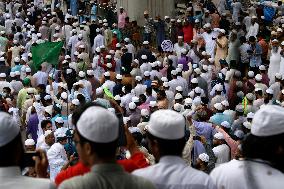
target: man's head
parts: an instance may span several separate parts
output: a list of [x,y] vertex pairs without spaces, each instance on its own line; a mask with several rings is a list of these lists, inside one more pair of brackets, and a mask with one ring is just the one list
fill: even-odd
[[49,120],[43,120],[41,123],[41,127],[43,131],[52,130],[52,122]]
[[150,118],[147,128],[147,138],[149,142],[149,147],[154,156],[158,160],[163,156],[170,155],[177,156],[181,156],[186,141],[185,138],[185,121],[184,117],[180,114],[172,110],[158,110],[153,113]]
[[32,139],[27,139],[25,142],[25,150],[28,151],[35,151],[36,147],[35,145],[35,141]]
[[273,167],[283,172],[284,172],[284,166],[283,162],[284,156],[284,143],[283,139],[284,135],[283,119],[284,113],[284,108],[274,105],[266,105],[255,113],[253,117],[251,129],[251,133],[245,138],[243,142],[242,147],[243,154],[245,158],[256,159],[261,159],[267,161],[271,163]]
[[209,156],[205,153],[203,153],[199,155],[196,161],[196,163],[195,167],[200,170],[205,170],[207,168],[209,161]]
[[219,132],[215,134],[213,140],[213,145],[216,146],[220,145],[225,143],[224,136],[222,133]]
[[76,148],[81,159],[84,164],[90,166],[97,162],[114,162],[116,152],[118,135],[119,131],[119,123],[116,115],[106,109],[99,106],[91,106],[82,112],[79,119],[76,124],[76,129],[74,137],[74,140],[76,144]]
[[0,120],[1,124],[0,131],[0,152],[1,156],[0,157],[0,167],[15,166],[20,166],[21,164],[21,160],[23,156],[24,150],[21,138],[20,130],[19,126],[15,123],[10,115],[4,112],[0,112]]
[[44,132],[45,139],[45,143],[50,146],[51,146],[55,143],[55,139],[54,132],[50,130],[48,130]]

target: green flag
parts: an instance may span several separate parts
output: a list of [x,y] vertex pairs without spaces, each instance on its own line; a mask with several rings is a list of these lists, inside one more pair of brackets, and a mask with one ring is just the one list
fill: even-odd
[[32,64],[33,69],[37,70],[43,62],[46,62],[53,65],[57,65],[58,63],[58,59],[61,52],[61,50],[63,46],[63,42],[47,42],[39,44],[32,46],[31,51],[32,52],[33,66]]

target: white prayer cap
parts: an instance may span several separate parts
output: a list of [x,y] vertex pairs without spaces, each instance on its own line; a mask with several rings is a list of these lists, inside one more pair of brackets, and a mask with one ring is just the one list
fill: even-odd
[[146,55],[142,55],[141,58],[141,59],[146,60],[147,58],[147,56]]
[[277,32],[276,31],[272,31],[271,34],[272,35],[277,35]]
[[62,117],[57,117],[55,120],[56,123],[60,123],[60,124],[64,123],[64,121]]
[[48,130],[44,132],[44,136],[46,137],[54,132],[50,130]]
[[15,72],[10,72],[10,77],[15,77],[16,76]]
[[108,68],[112,68],[112,63],[107,63],[106,66]]
[[177,23],[181,23],[181,20],[179,19],[178,18]]
[[261,81],[262,79],[262,75],[258,74],[255,76],[255,80],[257,81]]
[[215,59],[211,57],[211,58],[208,59],[209,62],[212,63],[216,60]]
[[165,16],[164,19],[169,19],[170,17],[169,16]]
[[266,68],[264,65],[260,65],[262,66],[259,66],[259,70],[263,71],[267,69]]
[[243,124],[244,127],[250,130],[251,130],[251,123],[247,121],[246,120]]
[[185,135],[185,128],[184,130],[185,125],[185,121],[184,117],[180,114],[172,110],[158,110],[151,115],[150,120],[147,126],[146,127],[148,132],[152,134],[152,135],[162,139],[173,140],[180,139],[184,137]]
[[198,82],[197,78],[192,78],[191,81],[191,83],[197,84]]
[[224,121],[221,123],[221,127],[222,126],[226,128],[231,128],[231,126],[229,122],[228,121]]
[[142,77],[140,76],[136,76],[135,79],[137,81],[141,81],[142,79]]
[[165,82],[163,83],[163,87],[164,87],[168,88],[169,86],[169,82]]
[[141,130],[137,127],[129,127],[128,129],[131,134],[136,133],[141,133]]
[[129,105],[128,105],[130,110],[134,110],[136,108],[136,104],[134,102],[130,102]]
[[199,19],[195,19],[195,23],[199,23],[200,22]]
[[79,48],[84,49],[86,47],[83,45],[79,45]]
[[242,139],[244,136],[244,132],[241,130],[236,130],[234,133],[234,135],[240,139]]
[[126,42],[130,42],[130,39],[129,38],[125,38],[124,41]]
[[19,57],[15,57],[14,60],[14,62],[20,62],[20,58]]
[[97,33],[101,31],[100,30],[98,27],[96,30]]
[[139,102],[139,98],[135,96],[134,97],[133,96],[131,100],[133,101],[131,102],[138,103]]
[[191,105],[193,101],[191,98],[186,98],[184,101],[184,105]]
[[151,62],[151,67],[157,67],[157,62],[156,61],[152,63]]
[[247,118],[253,119],[253,118],[255,114],[253,112],[250,112],[247,114]]
[[5,61],[5,58],[4,57],[0,57],[0,61]]
[[274,91],[270,88],[269,87],[266,91],[267,94],[269,94],[273,95],[274,93]]
[[115,54],[115,51],[111,49],[110,51],[109,49],[109,54],[112,54],[110,55]]
[[183,98],[183,96],[179,93],[178,92],[175,96],[175,100],[178,100]]
[[176,20],[172,18],[170,21],[173,22],[177,21]]
[[254,15],[250,18],[255,19],[256,19],[258,18]]
[[0,73],[0,78],[6,78],[6,74],[4,73]]
[[[283,31],[280,27],[279,29],[278,27],[277,32],[283,32]],[[277,41],[278,41],[278,40],[277,39]]]
[[41,99],[40,95],[36,95],[34,96],[37,101],[39,101]]
[[28,139],[26,140],[25,141],[25,146],[31,146],[35,145],[35,141],[32,139]]
[[261,16],[261,19],[265,19],[265,17],[263,16]]
[[222,104],[220,103],[215,103],[214,105],[214,109],[215,108],[218,110],[223,110]]
[[241,23],[240,22],[236,22],[235,25],[241,25]]
[[143,45],[148,45],[149,43],[149,41],[143,41]]
[[272,42],[273,43],[277,42],[278,44],[278,40],[277,39],[273,39]]
[[221,103],[223,106],[228,107],[229,106],[229,102],[227,100],[223,100]]
[[77,129],[80,134],[85,138],[93,142],[102,143],[108,143],[113,141],[117,139],[118,138],[119,130],[119,122],[115,114],[101,107],[89,107],[88,109],[83,112],[80,118],[77,123]]
[[104,75],[105,77],[109,77],[110,75],[110,73],[109,72],[105,72]]
[[203,65],[202,68],[203,70],[207,72],[208,70],[208,66],[207,65]]
[[87,75],[89,76],[93,76],[94,75],[94,71],[92,70],[87,70]]
[[196,87],[194,90],[195,93],[200,94],[202,93],[202,89],[200,87]]
[[80,103],[78,99],[73,99],[71,102],[72,104],[77,106],[81,104]]
[[78,56],[79,54],[78,50],[77,52],[76,50],[74,53],[75,56]]
[[107,19],[103,19],[103,22],[106,23],[107,23]]
[[84,73],[86,72],[81,71],[79,73],[79,77],[83,78],[83,76],[84,78],[86,74]]
[[173,109],[178,112],[181,112],[183,106],[179,103],[175,103]]
[[202,153],[197,157],[202,161],[208,163],[209,161],[209,157],[206,153]]
[[177,86],[176,89],[176,91],[181,92],[183,91],[183,88],[181,86]]
[[141,112],[141,116],[145,116],[143,117],[148,116],[150,115],[150,113],[148,109],[142,109]]
[[248,77],[253,78],[254,76],[254,72],[253,71],[249,71],[248,73]]
[[50,100],[51,98],[51,96],[49,95],[45,95],[44,98],[44,100]]
[[217,92],[218,91],[220,92],[223,91],[223,86],[221,84],[217,84],[215,88]]
[[150,76],[150,72],[149,71],[145,71],[144,74],[145,78],[146,77]]
[[121,46],[121,44],[120,43],[116,43],[116,48],[120,48]]
[[102,24],[104,22],[101,20],[99,20],[99,24]]
[[31,68],[28,67],[24,70],[28,73],[30,73],[31,72]]
[[168,82],[168,78],[166,77],[162,77],[161,80],[163,82]]
[[222,133],[218,132],[214,135],[214,137],[215,139],[224,140],[224,135]]
[[66,74],[68,74],[72,73],[72,69],[66,69]]
[[200,75],[201,74],[201,70],[199,68],[195,68],[194,71],[196,74]]
[[64,93],[61,93],[61,98],[63,99],[67,99],[68,96],[66,92],[62,92]]
[[121,100],[121,97],[118,95],[117,94],[114,98],[114,100],[119,101]]
[[284,46],[284,41],[283,42],[282,40],[281,45]]
[[275,76],[276,79],[280,79],[281,81],[282,77],[282,74],[280,73],[276,73]]
[[227,32],[223,29],[220,29],[219,31],[224,34]]
[[247,99],[251,101],[254,100],[254,95],[251,93],[247,93],[246,96]]
[[243,105],[237,105],[235,109],[236,111],[242,113],[244,110]]
[[211,26],[211,24],[210,23],[206,23],[203,27],[204,28],[210,28]]
[[177,73],[181,73],[182,71],[183,70],[179,67],[176,68]]
[[0,147],[2,147],[9,143],[10,142],[14,139],[15,139],[17,135],[18,135],[20,131],[20,127],[16,124],[12,117],[7,113],[3,112],[0,112],[0,120],[1,124],[0,131]]
[[262,90],[261,88],[255,88],[255,92],[259,91],[263,91]]
[[122,80],[122,75],[118,74],[116,76],[117,81],[118,80]]
[[[19,71],[15,71],[15,73],[18,77],[20,74],[20,72]],[[0,73],[0,75],[1,75],[1,74]]]
[[6,18],[9,19],[10,18],[10,14],[6,14]]
[[171,75],[177,75],[177,71],[176,70],[172,70],[171,73]]
[[150,101],[150,104],[149,102],[150,107],[154,107],[157,106],[157,102],[155,101]]

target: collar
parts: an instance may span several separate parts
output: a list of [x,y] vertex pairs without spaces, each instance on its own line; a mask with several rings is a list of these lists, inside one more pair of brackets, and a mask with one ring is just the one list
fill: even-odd
[[12,177],[17,176],[21,176],[21,172],[19,167],[17,166],[10,166],[8,167],[0,167],[0,177],[9,177],[14,176]]
[[105,163],[103,164],[97,164],[91,167],[91,171],[94,172],[98,173],[99,172],[124,172],[123,168],[119,165],[115,163]]

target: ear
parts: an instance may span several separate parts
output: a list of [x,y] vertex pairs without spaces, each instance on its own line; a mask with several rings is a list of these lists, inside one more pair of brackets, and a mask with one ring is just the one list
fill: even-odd
[[90,144],[91,143],[84,143],[83,145],[85,146],[83,147],[86,154],[87,155],[91,155],[92,153],[92,148]]

